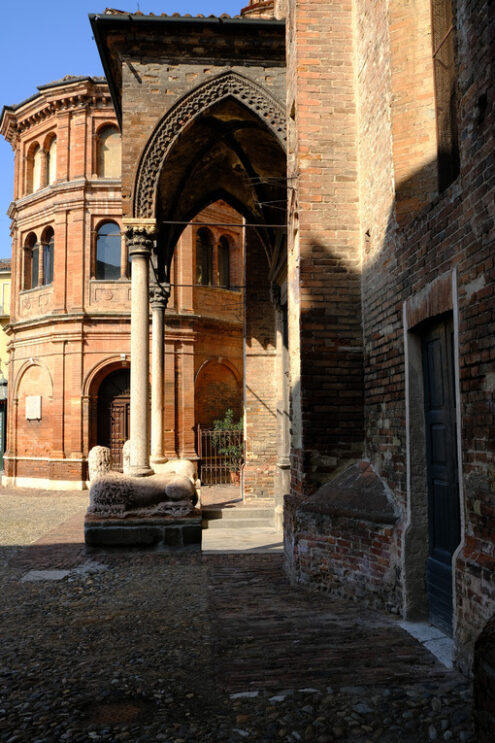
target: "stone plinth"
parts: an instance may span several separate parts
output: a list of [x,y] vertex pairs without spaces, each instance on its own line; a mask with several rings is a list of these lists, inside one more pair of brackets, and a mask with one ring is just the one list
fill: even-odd
[[128,548],[132,547],[154,551],[189,552],[201,550],[201,513],[199,509],[195,509],[189,514],[181,517],[170,515],[147,515],[124,518],[105,517],[87,514],[85,518],[84,530],[86,547],[88,551],[100,548]]

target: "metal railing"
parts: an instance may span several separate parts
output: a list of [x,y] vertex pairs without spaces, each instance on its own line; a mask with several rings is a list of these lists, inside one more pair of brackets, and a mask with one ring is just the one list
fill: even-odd
[[237,481],[243,458],[244,446],[242,430],[222,430],[202,429],[198,424],[197,433],[199,464],[199,476],[203,485],[224,484]]

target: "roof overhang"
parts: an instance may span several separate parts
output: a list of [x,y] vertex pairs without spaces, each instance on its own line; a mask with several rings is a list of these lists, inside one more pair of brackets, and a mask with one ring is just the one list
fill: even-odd
[[233,64],[279,66],[285,66],[285,22],[273,19],[216,17],[158,16],[120,14],[90,14],[89,18],[119,123],[122,124],[122,63],[143,56],[150,56],[174,63],[200,62],[226,65]]

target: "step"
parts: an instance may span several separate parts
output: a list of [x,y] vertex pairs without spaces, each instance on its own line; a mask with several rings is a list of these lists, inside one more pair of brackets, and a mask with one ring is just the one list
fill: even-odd
[[222,508],[206,506],[202,508],[203,519],[212,520],[221,520],[240,519],[240,520],[256,518],[263,519],[268,519],[273,518],[274,508],[241,506],[230,508]]
[[258,528],[274,528],[274,521],[272,517],[270,520],[254,519],[239,519],[241,520],[230,519],[225,521],[216,519],[212,520],[203,519],[202,524],[202,529],[229,529],[233,530],[241,528],[249,528],[253,529]]
[[203,529],[228,529],[273,527],[274,523],[274,513],[273,509],[261,508],[251,508],[242,507],[230,509],[217,509],[209,508],[203,509],[202,515],[203,517]]

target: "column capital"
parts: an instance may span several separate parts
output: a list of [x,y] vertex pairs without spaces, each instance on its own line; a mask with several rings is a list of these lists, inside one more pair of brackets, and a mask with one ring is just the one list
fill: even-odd
[[161,309],[165,310],[167,306],[171,291],[169,283],[161,283],[155,282],[150,288],[150,304],[152,309]]
[[123,225],[129,254],[131,258],[135,255],[143,255],[149,258],[154,244],[154,239],[158,231],[158,226],[155,219],[143,219],[128,218],[123,220]]

